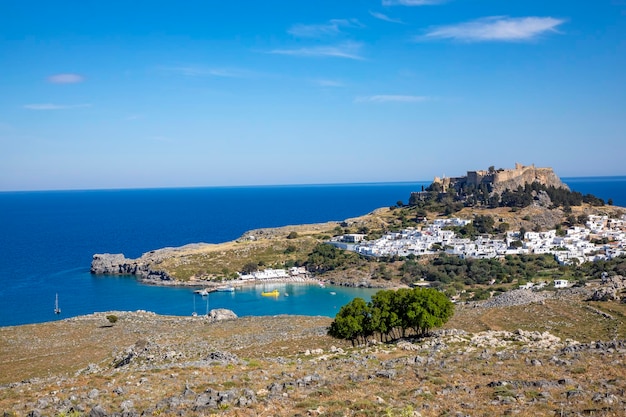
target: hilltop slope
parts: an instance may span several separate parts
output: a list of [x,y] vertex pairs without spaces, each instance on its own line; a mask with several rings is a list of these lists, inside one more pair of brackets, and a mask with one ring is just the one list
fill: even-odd
[[461,305],[445,329],[424,340],[406,340],[393,344],[373,344],[359,348],[324,335],[331,319],[320,317],[249,317],[213,323],[197,318],[159,316],[149,313],[117,313],[119,321],[111,326],[102,313],[50,323],[0,328],[0,399],[0,410],[7,415],[167,415],[282,416],[305,415],[403,415],[426,416],[457,415],[518,415],[529,416],[590,415],[618,416],[625,415],[626,333],[624,304],[585,301],[593,288],[540,293],[520,292],[501,294],[495,303]]

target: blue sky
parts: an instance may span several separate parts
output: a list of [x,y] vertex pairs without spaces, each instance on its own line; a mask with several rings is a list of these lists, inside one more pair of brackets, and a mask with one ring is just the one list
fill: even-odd
[[74,189],[369,182],[429,180],[436,175],[459,175],[470,169],[513,166],[515,162],[554,167],[560,176],[626,175],[626,0],[570,1],[501,0],[243,1],[63,1],[1,0],[0,5],[0,190]]

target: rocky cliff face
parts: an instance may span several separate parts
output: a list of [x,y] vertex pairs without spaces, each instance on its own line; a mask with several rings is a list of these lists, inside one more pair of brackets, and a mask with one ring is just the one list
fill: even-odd
[[514,190],[518,188],[518,186],[522,186],[536,182],[548,187],[552,186],[556,188],[560,188],[569,189],[554,172],[552,168],[536,168],[533,166],[527,166],[508,172],[515,175],[508,175],[504,178],[500,179],[498,174],[496,174],[496,178],[492,185],[493,189],[492,191],[500,194],[507,189]]
[[144,281],[150,281],[154,283],[159,283],[163,281],[172,281],[172,277],[164,271],[152,269],[149,263],[142,262],[141,259],[128,259],[122,254],[106,254],[97,254],[93,255],[90,272],[97,275],[134,275]]

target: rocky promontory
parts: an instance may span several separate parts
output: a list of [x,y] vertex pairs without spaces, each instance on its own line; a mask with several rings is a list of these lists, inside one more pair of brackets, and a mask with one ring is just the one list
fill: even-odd
[[183,285],[185,282],[179,281],[166,270],[159,267],[164,261],[182,256],[186,256],[211,245],[201,243],[197,243],[174,248],[171,247],[155,250],[145,253],[140,258],[132,259],[127,258],[121,253],[117,254],[103,253],[93,255],[90,270],[93,275],[130,275],[135,276],[142,281],[146,283],[166,285]]
[[128,259],[122,254],[106,254],[94,254],[91,265],[90,272],[97,275],[132,275],[137,277],[143,281],[147,281],[155,283],[160,283],[172,281],[172,277],[165,271],[152,269],[148,263],[141,262],[141,259]]

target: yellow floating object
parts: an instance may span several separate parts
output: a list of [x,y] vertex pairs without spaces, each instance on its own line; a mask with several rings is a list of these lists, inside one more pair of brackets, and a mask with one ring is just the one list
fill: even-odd
[[276,289],[272,290],[274,291],[266,292],[261,292],[261,295],[264,296],[271,296],[278,297],[280,294],[278,290]]

